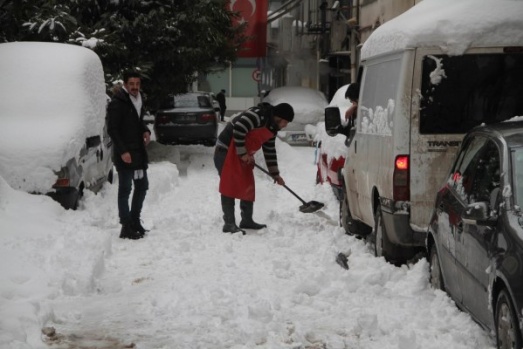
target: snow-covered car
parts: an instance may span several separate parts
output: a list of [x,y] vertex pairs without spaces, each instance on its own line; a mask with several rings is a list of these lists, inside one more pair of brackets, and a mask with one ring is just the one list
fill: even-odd
[[170,96],[167,102],[172,104],[167,108],[158,110],[155,116],[154,128],[156,139],[160,144],[202,144],[208,146],[214,146],[217,140],[218,122],[218,118],[212,104],[212,99],[208,93],[196,92],[189,92],[189,93],[174,95]]
[[313,140],[305,130],[305,125],[315,125],[324,119],[324,109],[328,104],[327,100],[322,92],[314,89],[303,87],[294,87],[286,86],[273,89],[269,91],[262,101],[274,105],[282,103],[289,103],[293,108],[295,113],[294,120],[283,130],[278,133],[279,138],[291,144],[308,145],[312,144]]
[[[325,128],[325,122],[323,121],[317,124],[315,129],[314,140],[318,150],[316,160],[317,166],[316,183],[330,183],[337,198],[341,201],[343,198],[343,189],[342,184],[343,178],[341,171],[344,166],[347,149],[345,144],[347,137],[341,134],[333,136],[328,135]],[[339,88],[334,95],[328,107],[338,107],[342,117],[351,105],[350,100],[345,98],[345,94],[349,85],[349,83]]]
[[523,118],[518,117],[519,121],[479,126],[468,133],[443,185],[437,194],[426,244],[430,265],[430,280],[433,287],[447,292],[460,308],[470,313],[475,320],[495,334],[498,348],[521,348],[523,344],[520,325],[523,321],[521,310],[523,306],[523,228],[522,219],[523,193]]
[[103,69],[99,57],[90,49],[68,44],[30,42],[0,43],[0,90],[2,97],[0,104],[0,120],[3,132],[0,141],[0,174],[12,188],[32,193],[48,194],[66,208],[76,208],[84,190],[98,191],[106,180],[112,180],[113,170],[112,153],[112,142],[105,129],[106,96]]

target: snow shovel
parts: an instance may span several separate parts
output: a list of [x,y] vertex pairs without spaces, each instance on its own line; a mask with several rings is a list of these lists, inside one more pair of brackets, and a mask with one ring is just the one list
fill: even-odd
[[[283,187],[286,189],[303,203],[304,204],[299,207],[299,211],[303,213],[312,213],[317,211],[323,207],[324,205],[323,203],[316,201],[312,201],[306,202],[293,191],[288,187],[284,184]],[[271,177],[273,176],[266,170],[258,165],[259,164],[254,163],[255,167],[256,167],[263,172]]]

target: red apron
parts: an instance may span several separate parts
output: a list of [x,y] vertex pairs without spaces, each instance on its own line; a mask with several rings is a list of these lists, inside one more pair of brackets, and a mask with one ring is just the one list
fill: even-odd
[[[225,196],[247,201],[255,201],[255,185],[253,171],[254,166],[243,162],[237,154],[236,147],[233,138],[229,145],[226,157],[220,178],[219,192]],[[264,143],[275,135],[265,127],[250,130],[246,135],[245,140],[245,146],[249,155],[252,155],[261,148]]]

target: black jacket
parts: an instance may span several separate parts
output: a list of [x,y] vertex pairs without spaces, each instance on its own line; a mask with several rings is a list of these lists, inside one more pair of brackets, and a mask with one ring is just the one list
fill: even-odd
[[[108,106],[106,120],[107,118],[108,132],[114,144],[113,161],[117,169],[147,169],[148,165],[148,158],[143,137],[144,132],[150,132],[143,120],[145,109],[143,105],[139,116],[128,94],[125,90],[121,89],[113,96]],[[130,164],[124,163],[120,156],[127,152],[131,153],[132,163]]]
[[225,96],[223,92],[219,92],[216,96],[216,100],[217,100],[220,106],[221,111],[224,112],[226,109],[226,100]]

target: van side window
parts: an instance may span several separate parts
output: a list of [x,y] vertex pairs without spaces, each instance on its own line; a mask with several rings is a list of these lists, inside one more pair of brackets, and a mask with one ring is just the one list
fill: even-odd
[[421,87],[422,95],[420,106],[420,134],[459,134],[468,132],[473,127],[483,123],[487,124],[502,121],[517,115],[523,115],[523,69],[523,54],[469,54],[460,56],[432,55],[424,56]]
[[393,127],[393,116],[396,102],[399,78],[401,70],[401,59],[397,59],[368,65],[365,70],[363,79],[364,83],[360,92],[358,116],[358,132],[370,134],[387,135],[391,135]]

